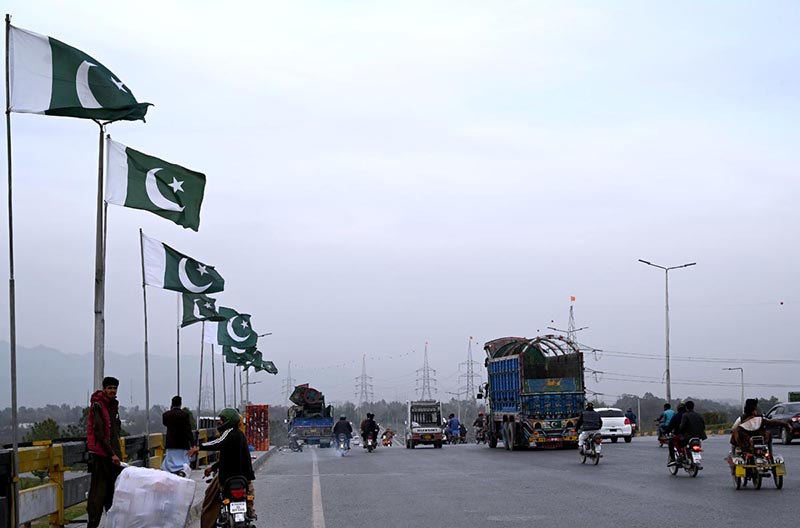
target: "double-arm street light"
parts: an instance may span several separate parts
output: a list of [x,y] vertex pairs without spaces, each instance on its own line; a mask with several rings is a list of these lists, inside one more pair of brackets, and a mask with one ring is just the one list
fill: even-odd
[[741,379],[741,408],[743,409],[744,408],[745,398],[744,387],[743,368],[741,367],[730,367],[729,368],[725,368],[721,369],[724,370],[731,371],[736,370],[740,371]]
[[641,262],[650,266],[665,270],[665,318],[666,362],[666,399],[668,403],[671,402],[671,388],[670,365],[670,348],[669,333],[670,329],[669,320],[668,272],[675,269],[684,268],[696,265],[694,262],[685,264],[678,266],[667,267],[652,263],[642,259],[637,259]]

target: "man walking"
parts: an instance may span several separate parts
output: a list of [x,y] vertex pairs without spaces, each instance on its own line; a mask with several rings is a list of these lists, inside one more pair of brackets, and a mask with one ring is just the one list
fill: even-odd
[[91,395],[91,406],[88,414],[87,443],[89,454],[89,469],[91,476],[90,488],[87,500],[88,528],[97,528],[100,522],[103,510],[108,510],[112,505],[115,481],[121,471],[120,462],[121,453],[120,440],[120,432],[121,424],[118,410],[119,404],[116,398],[119,382],[115,377],[105,377],[102,382],[103,388]]
[[171,409],[162,414],[162,423],[167,429],[165,446],[166,452],[161,469],[184,477],[188,476],[186,472],[190,464],[189,450],[193,447],[193,434],[188,412],[182,409],[182,397],[174,396],[171,402]]

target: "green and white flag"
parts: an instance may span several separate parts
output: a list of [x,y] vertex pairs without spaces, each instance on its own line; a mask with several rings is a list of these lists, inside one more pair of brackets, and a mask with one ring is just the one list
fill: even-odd
[[262,361],[260,365],[254,366],[256,371],[257,372],[261,371],[265,371],[269,373],[274,375],[278,374],[278,369],[272,361]]
[[98,61],[81,51],[50,37],[11,26],[9,30],[9,60],[10,108],[11,112],[41,114],[112,121],[119,120],[143,120],[150,103],[138,103],[128,87],[115,75]]
[[204,342],[242,349],[255,348],[258,338],[257,334],[250,325],[250,314],[241,314],[232,309],[224,307],[220,307],[218,311],[221,316],[225,318],[225,322],[213,323],[206,323],[205,328]]
[[181,328],[202,321],[225,321],[224,317],[220,316],[216,309],[216,300],[203,294],[191,294],[185,293],[182,295],[183,309],[183,315]]
[[124,145],[113,141],[109,137],[107,141],[108,149],[108,167],[105,200],[109,203],[135,209],[147,210],[186,228],[198,231],[200,220],[200,212],[206,180],[205,175],[142,153]]
[[257,351],[256,347],[244,348],[240,348],[227,346],[223,346],[223,355],[227,363],[231,363],[236,365],[245,367],[252,363],[255,360]]
[[143,252],[145,275],[145,284],[156,287],[183,293],[213,293],[223,291],[224,287],[224,280],[212,266],[204,264],[191,258],[156,240],[142,234]]

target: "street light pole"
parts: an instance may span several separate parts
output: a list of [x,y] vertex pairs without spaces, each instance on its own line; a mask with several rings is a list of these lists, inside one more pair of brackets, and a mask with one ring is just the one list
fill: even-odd
[[671,270],[688,267],[696,265],[694,262],[685,264],[678,266],[667,267],[652,263],[642,259],[637,259],[643,263],[661,269],[665,271],[665,335],[666,369],[666,397],[667,403],[671,403],[671,386],[670,363],[670,346],[669,335],[670,331],[669,318],[668,272]]
[[731,371],[736,370],[740,371],[741,379],[741,408],[743,409],[744,408],[745,398],[744,387],[743,368],[741,367],[731,367],[729,368],[725,368],[721,369],[724,370]]

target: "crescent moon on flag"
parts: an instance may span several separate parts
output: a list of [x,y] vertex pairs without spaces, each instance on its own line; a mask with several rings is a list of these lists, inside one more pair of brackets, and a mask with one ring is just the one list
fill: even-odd
[[161,194],[157,185],[157,181],[155,175],[163,168],[156,168],[147,172],[145,183],[146,192],[149,200],[160,209],[181,212],[184,210],[184,206],[181,206],[173,202]]
[[234,331],[233,326],[233,322],[240,316],[237,316],[228,321],[227,327],[227,331],[230,338],[239,343],[244,342],[248,340],[250,336],[241,337],[237,335]]
[[230,347],[230,350],[237,354],[244,354],[246,351],[246,349],[238,348],[234,347]]
[[88,75],[90,67],[97,66],[94,64],[84,60],[77,69],[75,82],[77,95],[80,103],[83,108],[91,109],[96,108],[102,108],[102,105],[97,101],[92,92],[88,80]]
[[202,319],[203,317],[200,312],[197,304],[200,299],[195,299],[193,302],[193,316],[198,319]]
[[193,283],[189,278],[186,272],[186,264],[188,259],[185,257],[180,260],[178,267],[178,273],[179,279],[183,287],[189,291],[193,293],[202,293],[210,287],[213,283],[213,281],[204,286],[198,286]]

